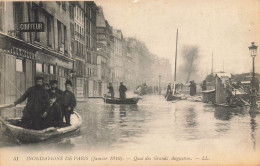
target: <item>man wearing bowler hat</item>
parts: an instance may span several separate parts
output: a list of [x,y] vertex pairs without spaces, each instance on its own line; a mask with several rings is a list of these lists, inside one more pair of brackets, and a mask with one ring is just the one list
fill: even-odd
[[65,83],[65,89],[66,89],[63,94],[63,98],[61,106],[62,106],[63,118],[65,115],[66,125],[66,126],[70,126],[71,125],[70,122],[70,117],[73,112],[74,109],[76,105],[76,100],[75,95],[71,92],[72,88],[72,82],[69,80],[68,79]]
[[50,93],[54,93],[56,95],[57,99],[57,103],[61,104],[62,101],[63,91],[58,88],[58,81],[56,80],[50,80],[50,89],[48,91],[49,95]]

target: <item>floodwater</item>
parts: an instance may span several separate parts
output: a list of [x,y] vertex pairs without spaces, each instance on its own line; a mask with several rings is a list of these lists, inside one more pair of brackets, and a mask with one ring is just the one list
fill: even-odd
[[259,133],[260,114],[250,114],[248,109],[238,109],[215,106],[199,102],[195,102],[184,100],[173,102],[167,102],[162,95],[144,95],[137,105],[116,105],[106,104],[100,99],[90,99],[86,102],[78,102],[78,109],[83,121],[80,133],[64,138],[55,139],[50,141],[33,144],[17,146],[5,146],[1,147],[13,150],[28,151],[45,150],[59,152],[75,152],[79,151],[96,152],[119,152],[123,154],[127,152],[138,153],[178,154],[190,156],[194,158],[207,155],[210,159],[220,155],[249,154],[255,154],[260,148]]

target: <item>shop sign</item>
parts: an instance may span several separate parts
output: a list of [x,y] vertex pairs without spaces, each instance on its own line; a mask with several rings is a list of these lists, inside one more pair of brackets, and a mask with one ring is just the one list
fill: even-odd
[[35,53],[34,53],[30,51],[25,50],[25,49],[14,47],[12,47],[11,52],[12,53],[15,55],[30,59],[35,59]]
[[29,22],[25,23],[20,23],[19,26],[19,31],[22,32],[44,32],[44,23],[42,22]]

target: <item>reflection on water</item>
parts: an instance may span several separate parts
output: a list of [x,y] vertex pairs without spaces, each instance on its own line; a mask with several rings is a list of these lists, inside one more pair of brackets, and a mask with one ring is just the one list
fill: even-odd
[[251,120],[250,118],[251,132],[251,139],[253,143],[253,148],[255,151],[256,147],[255,134],[255,133],[257,126],[257,124],[255,120],[256,116],[256,113],[251,112],[250,114]]
[[257,145],[257,137],[256,133],[258,130],[257,125],[260,121],[259,115],[255,114],[251,115],[247,109],[238,109],[222,107],[218,107],[203,103],[186,101],[168,102],[161,96],[153,95],[155,96],[144,96],[137,105],[116,105],[106,104],[100,99],[88,99],[90,101],[78,103],[79,112],[82,117],[82,125],[80,134],[70,137],[29,145],[29,147],[40,147],[48,149],[63,149],[67,150],[72,149],[77,150],[81,149],[94,150],[104,150],[119,149],[131,147],[133,149],[139,149],[140,146],[154,148],[155,151],[159,146],[154,141],[161,143],[160,147],[171,147],[177,151],[182,149],[184,145],[189,144],[191,148],[196,148],[198,142],[213,142],[208,146],[209,150],[218,140],[222,144],[233,144],[233,147],[240,148],[236,146],[238,141],[250,139],[254,150]]

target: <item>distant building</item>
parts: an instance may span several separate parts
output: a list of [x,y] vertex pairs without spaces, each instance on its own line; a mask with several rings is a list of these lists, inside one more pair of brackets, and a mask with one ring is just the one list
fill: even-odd
[[101,7],[98,7],[97,16],[96,15],[97,39],[97,61],[98,69],[97,67],[98,79],[98,95],[101,96],[107,92],[107,85],[109,81],[110,68],[109,67],[111,51],[111,39],[110,37],[112,33],[111,28],[107,21],[106,22],[105,18],[103,14],[103,11]]

